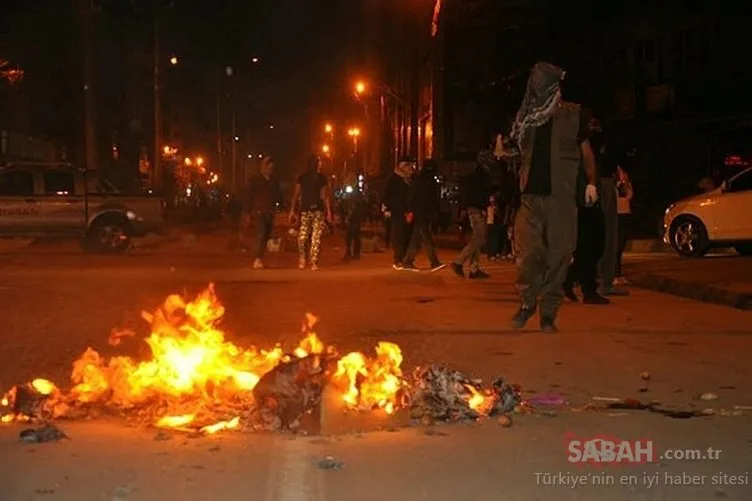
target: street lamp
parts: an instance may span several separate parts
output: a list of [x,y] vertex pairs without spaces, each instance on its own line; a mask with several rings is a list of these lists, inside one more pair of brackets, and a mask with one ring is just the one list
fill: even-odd
[[172,56],[170,59],[170,64],[174,66],[178,64],[178,58],[176,56]]
[[196,158],[196,163],[199,167],[203,165],[204,164],[204,160],[202,156],[201,158],[200,156]]
[[327,123],[324,128],[324,129],[327,134],[331,134],[333,131],[333,127],[331,124]]
[[191,166],[193,163],[192,159],[188,157],[185,157],[184,160],[184,164],[187,166]]
[[330,146],[326,144],[325,143],[322,147],[322,152],[327,155],[330,153]]
[[363,95],[366,91],[367,87],[364,81],[357,81],[355,84],[354,89],[357,96]]

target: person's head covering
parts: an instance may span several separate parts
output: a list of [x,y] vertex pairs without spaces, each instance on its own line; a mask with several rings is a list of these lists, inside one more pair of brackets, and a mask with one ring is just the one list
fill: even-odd
[[543,125],[550,120],[561,101],[560,81],[565,77],[565,71],[555,65],[544,62],[539,62],[532,68],[529,76],[525,95],[514,122],[511,134],[512,139],[520,146],[529,130]]
[[413,166],[415,162],[411,157],[402,156],[399,161],[395,168],[394,172],[404,180],[407,182],[409,181],[414,173],[414,169]]

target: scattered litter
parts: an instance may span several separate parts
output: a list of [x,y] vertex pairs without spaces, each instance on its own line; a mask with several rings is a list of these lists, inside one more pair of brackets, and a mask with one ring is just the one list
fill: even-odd
[[541,415],[545,417],[549,417],[553,418],[554,417],[558,417],[558,413],[554,411],[549,410],[545,410],[538,413]]
[[325,470],[339,470],[344,468],[344,463],[336,460],[333,456],[327,456],[325,459],[317,461],[315,464],[318,469]]
[[647,387],[640,387],[638,390],[639,393],[645,393],[649,391],[649,388]]
[[417,368],[413,375],[413,382],[410,386],[413,390],[411,396],[411,416],[422,421],[426,416],[433,421],[451,421],[474,420],[484,416],[498,415],[510,412],[521,402],[519,388],[510,385],[500,378],[495,381],[490,388],[484,388],[480,381],[471,379],[462,373],[439,366],[430,366],[426,368]]
[[550,394],[544,395],[535,396],[527,400],[527,403],[533,406],[560,406],[567,405],[568,403],[565,397],[561,395],[555,394]]
[[735,410],[746,411],[752,411],[752,406],[747,406],[736,405],[732,408]]
[[167,441],[173,439],[172,435],[168,433],[163,431],[159,431],[154,437],[155,442],[156,441]]
[[702,410],[701,409],[700,413],[705,416],[711,416],[715,415],[715,410],[711,408],[706,408]]
[[499,424],[503,427],[511,427],[513,423],[510,417],[506,416],[507,415],[502,415],[497,420]]
[[56,493],[56,489],[43,488],[41,489],[37,489],[35,490],[35,494],[40,495],[51,495]]
[[718,399],[718,395],[714,393],[710,392],[706,392],[701,394],[697,397],[698,400],[707,401],[713,401]]
[[448,436],[448,434],[435,428],[427,428],[429,429],[425,429],[423,433],[426,435],[431,436]]
[[647,381],[651,379],[651,373],[647,371],[645,371],[640,374],[641,379]]
[[273,428],[290,429],[297,428],[303,415],[316,407],[320,402],[325,381],[324,358],[319,355],[311,355],[301,358],[293,358],[286,362],[282,362],[263,376],[253,390],[253,395],[260,409],[262,419],[269,424],[274,423]]
[[608,409],[631,410],[645,410],[650,408],[650,405],[646,404],[634,399],[623,399],[610,403],[607,407]]
[[208,449],[208,451],[212,453],[218,452],[220,451],[220,447],[218,446],[214,446]]
[[740,409],[736,409],[730,410],[726,409],[722,409],[717,413],[721,416],[726,417],[739,417],[744,415],[744,411]]
[[591,399],[595,401],[608,402],[612,402],[617,403],[622,401],[622,399],[613,397],[603,397],[595,396]]
[[21,431],[20,438],[23,442],[32,443],[43,443],[63,440],[69,438],[66,434],[56,427],[52,425],[46,425],[36,429],[28,429]]
[[622,412],[623,413],[608,413],[607,416],[610,417],[620,417],[627,416],[630,414],[626,413]]

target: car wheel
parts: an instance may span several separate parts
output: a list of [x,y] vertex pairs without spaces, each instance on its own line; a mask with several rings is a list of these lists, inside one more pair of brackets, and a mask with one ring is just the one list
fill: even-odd
[[86,243],[87,249],[94,252],[114,254],[124,252],[130,248],[132,242],[131,237],[132,232],[130,223],[125,217],[115,216],[103,216],[93,222],[87,234]]
[[743,256],[752,256],[752,243],[740,243],[734,245],[734,248],[737,252],[738,253]]
[[688,216],[680,216],[671,224],[670,238],[672,248],[680,255],[684,257],[703,257],[708,251],[710,246],[706,228],[701,221],[694,217]]

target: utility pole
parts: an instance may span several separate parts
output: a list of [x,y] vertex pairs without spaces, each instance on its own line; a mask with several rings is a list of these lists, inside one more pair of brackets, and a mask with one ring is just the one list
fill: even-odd
[[152,188],[156,190],[161,189],[163,179],[161,158],[162,154],[162,110],[160,80],[160,59],[161,61],[160,45],[159,0],[154,0],[154,32],[153,49],[154,53],[153,70],[154,131],[154,154],[152,170]]
[[97,112],[96,105],[96,97],[94,85],[94,17],[95,11],[94,0],[80,0],[83,45],[84,51],[83,83],[85,112],[85,128],[84,132],[85,142],[84,146],[86,167],[87,170],[98,170]]

